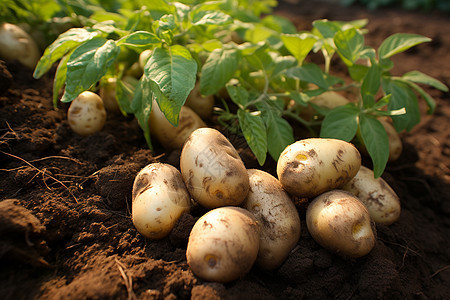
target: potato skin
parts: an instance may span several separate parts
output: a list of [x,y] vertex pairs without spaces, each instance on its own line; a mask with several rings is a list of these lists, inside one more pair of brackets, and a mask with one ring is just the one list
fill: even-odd
[[253,169],[248,170],[250,185],[250,190],[248,195],[242,206],[253,214],[261,225],[260,246],[256,263],[262,270],[273,270],[279,267],[285,260],[300,238],[301,228],[300,218],[296,208],[290,197],[284,190],[278,180],[270,174],[261,170]]
[[166,118],[163,113],[159,108],[157,102],[153,101],[152,111],[148,120],[151,134],[166,148],[171,149],[181,149],[184,143],[192,132],[197,129],[202,127],[206,127],[206,125],[203,121],[193,110],[188,107],[184,106],[181,107],[179,118],[179,123],[177,127],[173,126]]
[[403,145],[400,137],[393,125],[386,120],[382,119],[378,119],[384,127],[388,136],[389,144],[389,162],[392,162],[397,160],[401,155],[403,151]]
[[185,105],[189,107],[200,116],[204,120],[210,119],[213,110],[214,102],[214,97],[211,95],[205,97],[201,95],[199,81],[197,81],[193,89],[188,96],[186,100]]
[[233,145],[227,140],[225,136],[215,129],[209,128],[201,128],[194,131],[187,140],[183,147],[180,158],[180,167],[183,178],[189,192],[195,200],[202,206],[210,209],[230,205],[239,205],[243,202],[247,195],[249,190],[249,181],[247,171],[241,159]]
[[190,211],[191,203],[189,194],[185,186],[180,173],[176,168],[170,165],[162,163],[152,163],[143,168],[137,175],[134,182],[132,194],[132,217],[133,223],[137,230],[145,237],[151,239],[160,239],[168,235],[181,215]]
[[278,177],[284,189],[289,193],[296,196],[301,197],[311,198],[333,189],[340,188],[356,175],[361,165],[361,157],[359,151],[351,144],[342,140],[319,138],[311,138],[298,141],[288,146],[281,154],[277,164],[277,171]]
[[106,122],[106,116],[107,114],[102,99],[95,93],[88,91],[83,91],[77,98],[73,100],[68,110],[67,118],[68,118],[69,125],[73,131],[80,135],[85,136],[92,134],[101,130]]
[[191,231],[186,252],[187,262],[194,274],[206,281],[224,282],[230,282],[238,279],[244,276],[252,267],[256,259],[258,253],[260,237],[260,227],[256,219],[251,213],[244,209],[239,207],[220,207],[210,211],[198,219]]
[[389,225],[395,222],[399,218],[401,211],[401,206],[399,198],[393,189],[387,184],[385,180],[380,177],[378,178],[374,178],[374,174],[372,170],[362,165],[359,171],[354,178],[343,187],[343,189],[349,192],[358,198],[367,208],[372,219],[378,224]]
[[375,227],[365,206],[355,197],[346,191],[340,190],[332,190],[317,197],[309,204],[306,214],[306,222],[308,230],[311,235],[316,242],[325,248],[347,258],[356,258],[361,257],[369,253],[375,245],[376,239],[376,234]]
[[8,61],[17,60],[23,65],[30,69],[34,69],[39,61],[41,54],[40,50],[36,43],[29,34],[20,27],[14,24],[6,23],[0,24],[0,57]]

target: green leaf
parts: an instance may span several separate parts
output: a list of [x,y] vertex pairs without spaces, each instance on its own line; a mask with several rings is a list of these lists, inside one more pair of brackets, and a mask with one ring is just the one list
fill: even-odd
[[210,95],[215,93],[219,91],[232,77],[236,71],[238,67],[238,63],[239,55],[237,49],[225,49],[221,48],[215,50],[211,52],[208,58],[203,66],[201,71],[200,84],[200,90],[203,95]]
[[444,92],[448,92],[449,90],[447,86],[445,84],[438,80],[434,78],[419,71],[410,71],[412,72],[405,73],[402,77],[403,80],[411,81],[417,83],[428,85],[433,87]]
[[338,31],[334,37],[334,42],[337,48],[338,53],[346,64],[347,65],[353,65],[360,57],[364,49],[364,38],[362,34],[358,30],[354,28],[349,29],[344,31]]
[[298,67],[292,68],[287,70],[287,75],[293,78],[295,78],[311,83],[315,84],[323,89],[327,89],[332,86],[339,83],[343,83],[343,80],[337,77],[328,74],[323,72],[316,64],[311,63]]
[[154,83],[151,87],[160,108],[170,123],[177,127],[178,124],[179,112],[191,90],[193,89],[196,81],[197,63],[192,57],[189,51],[184,47],[180,45],[175,45],[167,48],[157,48],[153,51],[152,55],[148,60],[144,68],[144,73],[146,77]]
[[341,30],[341,26],[338,22],[334,21],[330,21],[325,19],[323,20],[317,20],[313,22],[313,27],[319,31],[321,35],[325,38],[333,38],[336,33]]
[[361,114],[359,119],[360,131],[362,139],[371,158],[373,163],[373,167],[375,178],[380,177],[384,171],[389,157],[389,143],[388,136],[385,130],[383,125],[374,117],[365,114]]
[[98,36],[101,36],[101,32],[88,28],[72,28],[67,31],[63,33],[49,46],[45,50],[37,65],[33,74],[34,78],[38,78],[42,77],[45,73],[49,71],[53,64],[60,59],[69,52],[76,48],[81,44]]
[[247,102],[248,104],[249,95],[248,91],[244,88],[240,86],[228,84],[227,83],[226,88],[228,93],[232,101],[242,108],[246,106]]
[[70,57],[70,54],[67,54],[67,55],[63,57],[58,65],[54,78],[53,87],[53,101],[54,107],[57,107],[57,104],[60,90],[63,88],[67,77],[67,63]]
[[355,81],[359,82],[363,80],[363,79],[366,75],[370,67],[363,65],[358,64],[354,64],[350,66],[348,66],[349,73],[351,78]]
[[357,132],[358,124],[358,119],[359,109],[352,105],[346,105],[344,106],[337,107],[327,113],[322,123],[320,135],[323,138],[331,138],[340,139],[348,142],[352,140]]
[[80,93],[88,89],[97,82],[106,74],[107,70],[114,61],[118,54],[119,54],[120,48],[116,46],[115,42],[111,40],[107,40],[103,38],[96,38],[86,42],[75,49],[71,55],[67,65],[67,71],[66,88],[63,96],[61,100],[63,102],[69,102],[76,98]]
[[403,108],[407,111],[405,114],[394,116],[392,116],[393,124],[398,132],[405,130],[409,131],[416,125],[420,122],[420,112],[417,98],[415,94],[408,86],[408,85],[400,81],[395,80],[391,80],[387,88],[387,92],[392,94],[388,107],[390,111],[398,110]]
[[364,108],[368,108],[372,107],[375,103],[375,97],[381,85],[381,74],[382,76],[381,70],[377,64],[373,64],[369,69],[364,78],[361,87],[361,95],[363,100]]
[[436,103],[435,101],[426,91],[416,84],[410,81],[406,80],[404,81],[402,81],[413,89],[421,95],[427,104],[428,108],[427,113],[429,114],[433,114],[436,107]]
[[314,35],[307,33],[300,34],[282,34],[281,39],[286,47],[289,51],[297,60],[299,65],[301,65],[306,57],[312,49],[317,40],[317,39]]
[[275,161],[277,161],[281,153],[286,147],[294,142],[293,130],[291,126],[288,121],[281,117],[281,112],[274,106],[276,105],[271,105],[271,102],[267,102],[266,105],[260,105],[257,107],[261,109],[261,115],[264,121],[266,128],[268,148],[268,152]]
[[263,165],[266,159],[267,151],[267,137],[265,125],[263,120],[260,115],[256,115],[253,113],[239,109],[237,113],[239,121],[240,127],[249,146],[252,151],[255,155],[260,165]]
[[151,111],[153,99],[153,95],[151,91],[151,80],[144,74],[139,81],[134,92],[134,96],[131,103],[130,109],[134,114],[140,126],[144,133],[144,136],[148,145],[151,150],[152,146],[150,135],[150,129],[148,123],[148,121]]
[[427,37],[421,35],[415,34],[397,33],[390,36],[384,40],[378,49],[378,52],[380,59],[385,59],[390,57],[398,53],[405,51],[410,48],[421,43],[428,42],[432,40]]
[[224,25],[232,23],[233,19],[228,15],[220,11],[199,11],[194,14],[192,18],[192,24],[197,26],[200,25]]
[[123,37],[117,41],[117,46],[125,45],[137,47],[148,47],[151,45],[161,43],[161,40],[154,34],[149,32],[143,31],[137,31]]
[[270,79],[274,78],[285,72],[289,68],[296,66],[297,62],[295,58],[291,56],[280,56],[272,55],[273,57],[273,62],[274,64],[272,69],[270,73]]
[[128,113],[133,113],[133,111],[131,108],[131,104],[133,97],[134,99],[134,94],[135,86],[134,88],[127,84],[119,78],[118,77],[116,84],[116,96],[121,110],[124,115]]

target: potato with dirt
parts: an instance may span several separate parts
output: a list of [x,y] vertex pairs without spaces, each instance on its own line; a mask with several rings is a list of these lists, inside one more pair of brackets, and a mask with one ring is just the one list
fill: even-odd
[[22,64],[30,69],[34,70],[40,58],[41,54],[40,50],[36,43],[29,34],[20,27],[14,24],[6,23],[6,22],[0,25],[0,58],[1,58],[7,61],[12,61],[16,60]]
[[258,253],[260,238],[260,227],[254,215],[242,208],[229,206],[214,209],[208,212],[197,220],[192,229],[190,234],[186,252],[187,262],[194,274],[204,280],[224,283],[236,280],[244,276],[252,267],[257,257]]
[[106,121],[107,114],[101,97],[90,91],[84,91],[73,100],[68,110],[67,117],[70,128],[76,133],[83,136],[90,135],[99,131],[102,129]]
[[382,177],[375,178],[372,170],[362,165],[359,171],[354,178],[353,178],[342,188],[357,197],[367,208],[372,219],[378,224],[389,225],[398,220],[401,212],[401,206],[399,197]]
[[169,234],[177,221],[183,213],[189,213],[191,206],[191,199],[182,179],[180,172],[174,167],[168,164],[162,163],[152,163],[143,168],[137,175],[134,181],[132,193],[132,221],[137,230],[145,237],[149,239],[159,239],[163,238]]
[[216,129],[210,128],[201,128],[193,131],[185,143],[182,150],[180,158],[180,167],[183,178],[189,192],[195,200],[204,207],[209,209],[231,205],[240,205],[247,196],[249,189],[249,178],[244,164],[236,150],[226,137]]
[[376,239],[376,233],[374,224],[367,209],[358,198],[343,190],[332,190],[321,195],[315,198],[308,206],[306,214],[306,222],[308,230],[311,235],[316,242],[325,248],[342,256],[348,258],[356,258],[361,257],[369,253],[375,245]]
[[278,178],[284,189],[289,193],[298,197],[311,198],[333,189],[340,188],[356,175],[361,165],[361,157],[359,151],[350,143],[338,139],[318,138],[311,138],[300,140],[288,146],[281,154],[277,164],[277,172]]
[[261,228],[259,253],[256,262],[259,267],[264,270],[274,270],[282,264],[299,240],[301,229],[300,217],[294,204],[289,196],[284,190],[278,180],[270,174],[264,171],[255,169],[248,170],[250,186],[250,190],[248,195],[242,206],[253,214],[260,224]]
[[167,119],[164,114],[160,109],[156,101],[153,101],[152,109],[148,121],[151,134],[160,142],[162,146],[168,149],[181,149],[192,132],[199,128],[208,126],[203,121],[191,108],[184,106],[181,107],[178,126],[172,125]]
[[201,117],[202,119],[207,120],[211,118],[212,113],[214,105],[214,95],[204,96],[200,93],[200,85],[198,80],[193,89],[188,96],[184,105],[189,107]]

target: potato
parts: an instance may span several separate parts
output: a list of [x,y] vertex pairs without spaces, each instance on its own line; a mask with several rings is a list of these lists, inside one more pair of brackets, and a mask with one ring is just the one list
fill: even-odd
[[147,49],[140,53],[138,62],[139,64],[140,69],[143,71],[146,64],[148,60],[151,56],[152,55],[152,51],[153,50]]
[[202,127],[206,127],[206,125],[200,117],[191,109],[185,106],[181,107],[179,118],[179,123],[177,127],[173,126],[166,118],[163,113],[159,108],[157,102],[153,101],[152,111],[149,117],[149,125],[151,134],[166,148],[171,149],[181,149],[191,133],[195,130]]
[[[328,109],[330,110],[335,108],[349,103],[350,101],[346,98],[340,94],[334,91],[326,91],[319,95],[311,98],[308,102],[316,105],[322,108]],[[300,117],[306,120],[312,120],[316,112],[312,106],[308,105],[307,107],[303,108],[300,113]]]
[[216,130],[211,128],[201,128],[194,131],[190,136],[183,147],[180,158],[180,167],[183,178],[190,193],[197,202],[204,207],[209,208],[213,208],[230,205],[240,205],[247,196],[249,189],[249,180],[246,168],[236,150],[223,134]]
[[197,82],[193,89],[188,96],[185,105],[189,107],[199,115],[202,119],[206,120],[210,118],[212,114],[214,103],[214,99],[213,95],[205,96],[205,97],[201,95],[199,82]]
[[0,27],[0,57],[8,61],[17,60],[23,65],[31,69],[35,68],[40,58],[41,54],[40,50],[35,42],[28,33],[26,33],[23,29],[16,25],[8,23],[3,23]]
[[170,165],[162,163],[152,163],[143,168],[137,175],[134,181],[132,196],[132,221],[137,230],[145,237],[151,239],[160,239],[168,235],[181,215],[190,211],[191,203],[190,196],[185,186],[180,173],[176,168]]
[[101,130],[105,124],[106,118],[106,111],[102,99],[95,93],[88,91],[83,91],[77,98],[73,100],[68,110],[67,118],[68,118],[69,125],[74,132],[84,136],[92,134]]
[[367,208],[372,219],[377,223],[385,225],[389,225],[395,222],[400,217],[401,207],[399,198],[393,189],[381,177],[377,178],[374,178],[374,172],[366,167],[362,166],[354,178],[349,181],[342,189],[346,190],[358,198]]
[[361,157],[359,151],[351,144],[342,140],[318,138],[311,138],[298,141],[288,146],[281,154],[277,164],[277,170],[278,178],[285,190],[295,196],[308,198],[317,196],[327,191],[341,187],[357,174],[361,164]]
[[376,239],[376,234],[375,227],[365,206],[355,197],[346,191],[340,190],[332,190],[317,197],[309,204],[306,214],[306,222],[308,230],[311,235],[316,242],[328,250],[335,252],[346,258],[356,258],[361,257],[369,253],[375,245]]
[[117,79],[113,77],[110,77],[101,83],[99,91],[99,95],[103,101],[106,110],[108,111],[115,112],[119,112],[120,110],[119,104],[118,104],[116,96],[116,89]]
[[300,220],[296,207],[289,196],[284,190],[278,180],[269,173],[255,169],[248,170],[250,186],[250,190],[248,195],[242,206],[253,214],[261,225],[260,246],[256,263],[261,269],[268,270],[274,270],[282,264],[299,240],[301,227]]
[[403,148],[402,142],[400,137],[398,133],[391,123],[384,119],[379,119],[380,123],[381,122],[385,129],[388,136],[389,144],[389,162],[392,162],[398,159],[401,155]]
[[239,207],[221,207],[212,210],[203,215],[194,225],[190,234],[186,254],[187,262],[194,274],[206,281],[224,282],[230,282],[244,276],[252,267],[257,257],[259,246],[260,227],[256,219],[251,213],[244,209]]

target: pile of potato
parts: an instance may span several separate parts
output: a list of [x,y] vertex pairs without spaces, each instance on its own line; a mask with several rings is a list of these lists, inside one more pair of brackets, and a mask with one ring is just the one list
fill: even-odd
[[306,214],[307,228],[312,237],[322,246],[344,257],[355,258],[368,254],[375,245],[376,238],[375,223],[389,225],[398,219],[400,212],[400,203],[396,194],[382,178],[375,179],[372,171],[361,165],[360,152],[351,144],[340,140],[312,138],[298,141],[287,147],[280,156],[277,167],[277,178],[262,170],[247,169],[233,145],[217,130],[205,127],[194,130],[184,144],[180,158],[180,171],[168,164],[154,163],[147,166],[138,173],[134,183],[132,195],[132,217],[135,227],[146,238],[159,239],[168,235],[181,215],[189,212],[193,205],[200,205],[208,209],[207,213],[199,218],[191,230],[186,253],[187,261],[194,274],[207,281],[230,282],[243,276],[255,265],[264,270],[274,270],[281,265],[300,239],[301,224],[299,214],[291,197],[304,198],[310,200]]

